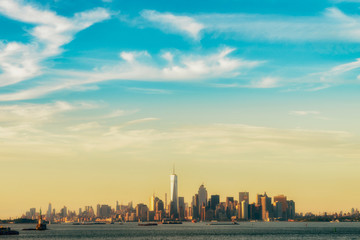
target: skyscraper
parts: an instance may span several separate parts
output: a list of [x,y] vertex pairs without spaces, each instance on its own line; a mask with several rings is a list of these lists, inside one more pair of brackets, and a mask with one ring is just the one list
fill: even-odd
[[204,205],[205,207],[207,204],[207,191],[203,184],[199,187],[198,193],[199,201],[199,205],[200,207]]
[[210,206],[211,209],[215,211],[216,207],[220,202],[220,196],[218,195],[211,195]]
[[180,200],[178,201],[179,203],[178,207],[179,219],[183,220],[184,218],[185,220],[185,204],[184,197],[179,197],[178,199]]
[[257,194],[257,196],[256,201],[257,199],[256,204],[257,206],[261,206],[261,198],[265,195],[259,194]]
[[176,212],[178,208],[178,184],[177,175],[175,173],[175,167],[173,170],[173,174],[170,175],[170,189],[171,191],[170,202],[171,200],[170,205],[173,201],[172,207],[173,206]]
[[249,204],[249,192],[239,192],[239,203],[243,202],[241,201],[246,201],[247,204]]
[[49,203],[48,208],[47,215],[46,213],[47,220],[50,220],[52,211],[52,207],[51,203]]
[[273,207],[271,202],[271,198],[267,196],[266,192],[261,198],[261,202],[262,218],[263,221],[270,221],[273,217],[272,212]]
[[100,217],[100,204],[97,204],[97,209],[96,216],[99,217]]
[[32,219],[34,219],[36,214],[36,208],[30,208],[30,215]]
[[149,211],[155,211],[156,203],[156,199],[155,201],[156,198],[154,194],[150,197]]
[[248,220],[249,215],[248,210],[248,205],[249,205],[247,201],[245,200],[244,199],[241,203],[241,207],[242,211],[241,214],[241,218],[245,220]]
[[292,200],[291,200],[287,201],[288,210],[287,208],[288,215],[287,213],[288,219],[295,219],[295,202]]
[[118,201],[116,201],[116,206],[115,211],[120,211],[120,207]]
[[284,218],[283,219],[287,220],[287,210],[288,206],[287,201],[287,197],[283,195],[277,195],[279,196],[274,196],[274,202],[279,202],[281,203],[282,211],[281,211],[282,213],[278,216],[276,217],[280,218]]

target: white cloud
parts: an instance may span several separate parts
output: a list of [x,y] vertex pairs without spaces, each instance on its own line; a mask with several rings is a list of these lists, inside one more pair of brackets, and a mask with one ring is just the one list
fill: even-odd
[[297,17],[278,15],[244,14],[205,14],[191,15],[191,18],[200,23],[204,24],[203,32],[222,34],[226,34],[232,38],[253,40],[260,41],[293,41],[297,42],[308,41],[333,41],[360,42],[360,20],[359,16],[351,15],[347,15],[336,8],[328,8],[320,16],[295,16]]
[[158,118],[141,118],[143,119],[138,119],[127,122],[126,125],[130,125],[142,123],[152,121],[156,121],[161,119]]
[[139,58],[146,57],[150,57],[150,54],[146,51],[133,51],[127,52],[129,51],[124,51],[119,54],[121,58],[129,63],[133,63]]
[[238,58],[233,58],[228,56],[236,49],[230,48],[226,48],[219,52],[219,53],[206,56],[184,56],[181,61],[177,64],[173,64],[165,68],[161,69],[160,76],[163,79],[172,79],[177,80],[213,78],[220,77],[224,78],[237,76],[242,69],[252,68],[257,66],[262,63],[259,61],[251,61],[245,60]]
[[89,123],[84,123],[73,126],[66,128],[70,131],[75,131],[73,132],[88,130],[96,129],[101,127],[101,125],[97,122],[87,122]]
[[[360,58],[352,62],[341,64],[334,67],[324,72],[316,73],[311,74],[310,76],[318,76],[320,79],[322,84],[321,85],[311,89],[308,91],[315,91],[327,88],[331,86],[330,84],[332,83],[336,83],[343,82],[345,78],[341,77],[341,78],[338,76],[343,76],[348,73],[356,69],[360,68]],[[346,79],[347,83],[348,82],[352,80]]]
[[325,74],[332,75],[336,75],[344,73],[355,69],[360,68],[360,59],[359,57],[356,61],[344,64],[343,64],[336,66],[333,68],[328,72]]
[[26,104],[4,105],[0,105],[0,122],[8,121],[18,121],[27,122],[32,121],[36,122],[43,121],[47,120],[55,115],[55,114],[68,111],[73,110],[78,107],[67,102],[58,101],[58,102],[46,104]]
[[0,75],[0,87],[16,83],[36,76],[40,75],[41,71],[41,66],[39,66],[39,63],[42,59],[36,51],[37,45],[25,45],[20,43],[13,42],[6,44],[0,44],[0,68],[2,72]]
[[347,15],[337,8],[327,8],[321,15],[315,16],[295,16],[297,17],[278,15],[244,14],[201,14],[184,16],[180,16],[170,13],[161,13],[151,10],[146,10],[141,12],[141,16],[145,19],[153,23],[155,27],[162,29],[167,32],[172,32],[187,35],[199,40],[201,32],[221,34],[226,34],[233,38],[247,39],[259,41],[293,41],[297,42],[306,41],[335,41],[360,42],[360,17],[355,15]]
[[164,66],[158,59],[153,59],[147,51],[133,52],[121,52],[120,57],[126,61],[122,61],[117,65],[109,66],[105,66],[93,72],[81,72],[67,71],[61,72],[63,78],[50,84],[45,84],[29,89],[13,93],[9,93],[0,95],[0,101],[6,101],[28,99],[36,98],[52,92],[66,89],[70,90],[76,86],[86,85],[104,81],[115,80],[153,81],[186,81],[203,80],[219,78],[232,78],[238,76],[241,72],[255,67],[261,64],[261,61],[251,61],[229,56],[236,49],[230,48],[225,48],[214,53],[203,55],[191,55],[181,54],[177,57],[178,61],[173,61]]
[[120,125],[116,126],[114,126],[110,127],[108,132],[104,133],[104,136],[115,135],[119,134],[123,128],[133,125],[148,122],[160,120],[161,119],[155,118],[151,118],[151,117],[149,118],[145,118],[132,120]]
[[32,78],[41,74],[42,67],[41,63],[49,57],[57,55],[62,52],[61,46],[71,41],[76,33],[88,27],[97,22],[102,21],[110,17],[109,13],[104,9],[100,8],[80,13],[75,14],[73,18],[66,18],[58,15],[51,11],[42,9],[38,6],[31,4],[27,4],[20,0],[0,0],[0,14],[4,15],[9,18],[26,23],[34,24],[36,26],[28,32],[33,36],[32,42],[28,44],[24,44],[16,42],[4,43],[0,44],[0,68],[2,72],[0,75],[0,86],[4,86],[14,84]]
[[171,13],[162,13],[152,10],[145,10],[141,12],[141,16],[147,20],[152,22],[155,24],[159,24],[160,28],[173,33],[177,33],[177,32],[185,34],[195,39],[199,39],[201,30],[203,30],[205,26],[201,23],[198,22],[194,19],[188,16],[183,16],[175,15]]
[[[88,151],[109,151],[119,149],[139,149],[140,145],[143,154],[165,148],[171,152],[182,155],[201,156],[211,157],[215,156],[230,157],[233,153],[236,159],[238,159],[238,154],[252,154],[252,158],[261,150],[261,157],[265,151],[266,155],[279,156],[286,154],[293,157],[295,152],[311,156],[318,153],[322,157],[329,155],[337,155],[342,160],[347,157],[354,158],[360,156],[358,149],[359,141],[354,139],[349,133],[340,131],[314,131],[302,129],[280,129],[239,124],[214,124],[198,126],[192,126],[170,129],[140,128],[133,129],[125,128],[127,124],[110,127],[108,132],[100,137],[97,133],[78,142]],[[128,122],[139,123],[156,120],[152,118],[146,118]],[[350,148],[352,151],[352,156],[346,156]]]
[[115,118],[124,116],[131,115],[139,111],[137,110],[126,110],[119,109],[115,110],[108,114],[102,117],[104,119]]
[[25,124],[32,124],[36,125],[51,120],[53,120],[56,115],[72,111],[80,110],[93,109],[98,107],[97,105],[92,103],[86,102],[78,102],[72,103],[64,101],[57,101],[52,103],[39,104],[27,103],[3,105],[0,105],[0,122],[6,125],[13,125],[15,126]]
[[52,103],[38,104],[24,103],[5,105],[0,105],[0,141],[11,139],[15,144],[25,143],[26,145],[35,144],[39,141],[40,142],[52,141],[51,138],[55,141],[61,141],[68,140],[73,137],[63,133],[62,128],[55,130],[55,133],[48,130],[53,128],[53,124],[57,125],[56,129],[62,124],[63,120],[58,120],[63,118],[66,114],[70,114],[75,111],[97,108],[98,106],[90,102],[76,102],[72,103],[63,101],[58,101]]
[[244,81],[245,82],[239,83],[241,82],[227,83],[216,83],[211,85],[218,88],[275,88],[280,86],[279,83],[279,79],[274,77],[265,77],[259,80],[254,80],[249,83]]
[[169,62],[173,62],[173,58],[174,58],[173,54],[170,52],[166,52],[161,56]]
[[332,0],[332,2],[337,3],[347,2],[356,3],[360,3],[360,0]]
[[273,88],[278,86],[278,79],[276,78],[270,77],[266,77],[257,82],[254,82],[252,86],[255,88]]
[[321,113],[317,111],[311,111],[313,110],[307,111],[301,110],[297,110],[295,111],[290,111],[289,113],[290,115],[301,116],[315,115],[319,115]]
[[137,92],[147,94],[170,94],[173,92],[169,90],[159,89],[145,88],[141,88],[131,87],[130,88],[126,88],[129,90],[133,92]]

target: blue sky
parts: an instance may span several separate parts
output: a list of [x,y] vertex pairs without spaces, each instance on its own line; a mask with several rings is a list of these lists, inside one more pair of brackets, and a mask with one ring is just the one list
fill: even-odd
[[[235,1],[196,3],[157,1],[75,1],[15,1],[17,8],[28,7],[36,10],[41,14],[53,14],[55,23],[61,18],[76,26],[74,15],[84,12],[101,15],[91,17],[89,25],[75,30],[72,25],[58,36],[68,38],[56,44],[53,54],[44,52],[46,46],[54,43],[57,39],[43,39],[33,30],[49,23],[15,16],[17,10],[7,6],[5,0],[1,18],[3,29],[0,34],[4,49],[11,44],[21,44],[28,51],[27,56],[22,56],[24,61],[33,58],[29,66],[18,66],[24,70],[23,76],[11,76],[1,89],[0,99],[5,102],[12,100],[24,102],[46,102],[59,100],[94,100],[93,96],[111,104],[117,99],[146,108],[152,108],[148,104],[148,98],[156,102],[165,99],[203,101],[209,105],[219,102],[226,104],[233,100],[225,98],[239,99],[255,96],[255,101],[250,99],[248,107],[254,105],[262,113],[264,107],[273,107],[274,95],[283,102],[296,101],[299,109],[313,107],[300,96],[315,99],[318,103],[332,101],[335,89],[357,88],[357,60],[358,54],[357,15],[358,3],[354,1],[318,1],[314,4],[306,1],[289,2],[285,1]],[[18,52],[12,52],[5,58],[18,60]],[[265,101],[269,106],[257,106],[256,101]],[[284,113],[292,111],[291,107],[284,103]],[[199,69],[189,69],[197,61]],[[121,54],[128,54],[132,60],[126,60]],[[170,71],[167,76],[162,73],[166,68]],[[137,72],[136,76],[122,76],[132,73]],[[179,109],[188,107],[177,103]],[[63,22],[51,27],[62,27]],[[149,73],[140,73],[150,67]],[[336,91],[340,94],[352,90]],[[96,79],[86,80],[96,74]],[[1,69],[6,77],[4,65]],[[228,61],[221,67],[222,60]],[[216,94],[223,97],[213,98]],[[130,66],[133,71],[126,71]],[[171,60],[165,58],[166,53]],[[287,127],[297,127],[291,124]]]
[[[0,119],[1,161],[8,163],[8,178],[15,170],[26,174],[27,168],[19,168],[19,164],[44,162],[52,162],[53,168],[65,170],[60,161],[71,161],[73,168],[79,170],[84,161],[88,161],[94,174],[102,163],[96,156],[115,166],[133,168],[151,162],[164,172],[171,168],[174,161],[185,170],[190,163],[201,166],[205,162],[219,164],[230,162],[239,169],[249,165],[263,166],[265,180],[273,175],[266,175],[266,170],[281,165],[284,172],[297,171],[289,177],[291,185],[301,184],[294,177],[301,178],[303,173],[316,177],[316,169],[327,163],[329,173],[352,171],[357,164],[360,130],[358,126],[360,101],[359,88],[360,71],[360,0],[299,1],[250,0],[168,1],[80,0],[75,1],[59,0],[1,0],[0,5]],[[275,179],[273,183],[293,194],[306,210],[320,210],[322,201],[314,207],[309,199]],[[217,167],[207,166],[208,175],[191,176],[200,183],[216,173]],[[248,188],[254,194],[260,190],[254,181]],[[324,175],[321,188],[331,190]],[[51,183],[62,189],[66,188],[54,179]],[[327,209],[336,209],[336,202],[327,204]],[[344,174],[344,184],[354,180]],[[231,190],[218,188],[215,183],[212,187],[226,193]],[[55,192],[45,199],[60,197]],[[268,191],[281,191],[268,185]],[[168,185],[164,184],[159,191],[166,191]],[[192,190],[184,190],[187,198]],[[34,198],[32,203],[36,205],[40,199]],[[131,190],[124,187],[123,191],[130,194]],[[183,170],[186,177],[193,173]],[[347,203],[351,208],[355,198]],[[146,197],[132,193],[140,199]],[[81,204],[74,199],[73,205]],[[139,181],[147,174],[138,177]]]
[[[4,5],[1,18],[3,29],[0,34],[4,48],[10,43],[21,43],[35,54],[40,55],[29,71],[34,71],[7,85],[2,88],[2,93],[14,93],[26,89],[30,89],[39,84],[52,85],[54,79],[61,80],[66,72],[90,73],[107,71],[119,64],[125,65],[120,52],[128,52],[141,61],[141,67],[150,66],[162,71],[169,63],[162,55],[169,53],[177,65],[181,67],[192,61],[201,61],[228,49],[227,59],[240,62],[221,73],[201,73],[197,76],[178,77],[175,82],[185,81],[190,84],[202,82],[205,87],[267,88],[278,91],[310,91],[342,85],[356,85],[356,68],[346,69],[347,64],[356,62],[358,50],[357,19],[356,11],[358,4],[354,1],[319,1],[315,4],[306,2],[268,1],[251,2],[247,1],[226,1],[221,4],[215,1],[193,4],[159,1],[152,2],[130,1],[79,1],[72,3],[68,1],[31,1],[19,3],[23,6],[28,5],[43,14],[50,13],[56,16],[53,21],[66,17],[72,24],[76,24],[72,17],[81,12],[93,12],[104,16],[94,16],[87,25],[78,29],[68,29],[58,36],[68,38],[56,44],[54,53],[41,53],[46,44],[52,44],[55,39],[39,39],[39,33],[32,32],[39,26],[46,26],[46,22],[18,18]],[[133,80],[137,82],[125,85],[137,85],[145,81],[155,82],[150,86],[172,88],[174,81],[138,76],[128,79],[122,76],[112,76],[120,81]],[[41,92],[19,97],[12,95],[5,95],[3,100],[26,100],[51,96],[46,89]],[[92,83],[73,83],[78,86],[95,85],[99,86],[108,79],[97,79]],[[345,68],[334,72],[334,68],[341,65]],[[122,83],[118,81],[113,81],[114,86]],[[59,87],[59,92],[68,92]],[[65,70],[59,72],[53,70]]]

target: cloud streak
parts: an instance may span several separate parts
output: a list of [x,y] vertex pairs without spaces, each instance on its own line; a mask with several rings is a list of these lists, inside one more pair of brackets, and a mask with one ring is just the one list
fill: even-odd
[[28,122],[36,123],[40,123],[51,119],[57,114],[70,111],[82,109],[92,109],[97,107],[96,105],[87,103],[71,103],[64,101],[57,101],[53,103],[40,104],[36,104],[28,103],[22,104],[0,105],[0,122],[5,123],[17,124],[18,123],[23,122],[30,123]]
[[201,15],[196,18],[199,22],[204,22],[207,27],[206,32],[214,32],[222,34],[228,34],[233,37],[241,39],[246,39],[260,41],[289,41],[293,42],[314,41],[321,41],[360,42],[360,17],[347,15],[336,8],[327,8],[322,15],[318,16],[295,17],[272,15],[230,14],[221,14]]
[[20,0],[2,0],[0,3],[0,14],[5,16],[11,19],[35,25],[35,27],[28,32],[33,38],[31,43],[25,44],[17,42],[3,43],[0,46],[0,68],[2,72],[0,75],[0,86],[5,86],[13,84],[38,76],[42,73],[43,66],[41,65],[43,61],[50,57],[60,54],[62,51],[61,47],[73,40],[74,35],[78,32],[98,22],[108,19],[110,15],[105,9],[99,8],[92,10],[75,14],[72,18],[62,17],[51,11],[42,9],[34,4],[27,4]]
[[153,23],[153,26],[163,30],[165,32],[182,34],[187,36],[191,36],[195,39],[199,39],[201,35],[208,34],[215,36],[222,35],[226,35],[232,38],[256,41],[270,41],[274,42],[281,41],[300,42],[307,41],[331,41],[360,42],[360,17],[356,15],[348,15],[337,8],[326,8],[323,13],[317,16],[299,16],[295,17],[280,15],[244,14],[239,13],[233,14],[194,14],[186,16],[180,16],[170,13],[162,13],[151,10],[146,10],[141,12],[141,16],[146,20]]
[[184,34],[196,40],[200,39],[200,32],[206,27],[201,23],[197,22],[194,18],[187,16],[183,16],[177,15],[170,13],[162,13],[152,10],[144,10],[139,14],[146,20],[151,22],[155,25],[158,26],[165,31],[168,32]]
[[321,113],[317,111],[307,111],[301,110],[297,110],[295,111],[290,111],[289,113],[290,115],[299,116],[317,115],[318,115]]
[[[256,154],[267,157],[282,159],[286,156],[292,158],[306,158],[317,156],[321,156],[320,160],[328,156],[342,161],[356,159],[360,156],[359,147],[360,143],[358,139],[346,132],[338,131],[317,131],[302,129],[282,129],[236,124],[208,124],[200,126],[188,126],[165,129],[154,128],[154,125],[148,125],[153,121],[158,121],[158,118],[143,118],[112,126],[102,125],[97,122],[87,122],[67,127],[68,133],[54,131],[50,132],[40,128],[29,129],[21,125],[8,127],[0,127],[0,139],[4,140],[4,144],[9,147],[19,147],[33,137],[36,141],[31,148],[26,150],[30,153],[35,146],[43,147],[47,146],[51,149],[59,146],[63,149],[72,149],[76,147],[77,151],[87,155],[95,152],[128,151],[136,153],[141,156],[146,156],[157,152],[167,154],[174,154],[182,156],[187,155],[199,157],[206,159],[216,158],[221,159],[225,158],[235,160],[239,158],[239,154],[243,156],[251,156],[256,158]],[[131,125],[145,122],[149,124],[133,128],[127,128]],[[24,140],[24,128],[27,134]],[[136,151],[141,147],[141,152]]]
[[59,72],[60,76],[58,76],[59,80],[52,83],[45,83],[29,89],[0,95],[0,101],[11,101],[37,98],[50,93],[61,90],[70,90],[77,86],[81,86],[91,84],[112,80],[121,80],[144,81],[158,82],[179,81],[197,81],[208,80],[218,78],[232,78],[236,77],[244,71],[259,66],[263,61],[252,61],[230,56],[236,50],[232,48],[224,48],[216,52],[205,55],[181,54],[176,56],[171,55],[175,58],[165,66],[161,63],[164,57],[160,56],[161,60],[154,58],[146,51],[134,52],[122,52],[118,55],[122,58],[118,65],[108,66],[104,66],[97,70],[90,72],[67,71]]

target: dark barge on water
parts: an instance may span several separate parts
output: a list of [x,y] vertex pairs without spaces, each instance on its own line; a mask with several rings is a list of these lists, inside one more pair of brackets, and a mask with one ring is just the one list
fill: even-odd
[[12,229],[8,227],[0,227],[0,235],[19,235],[19,232],[14,230],[10,230]]

